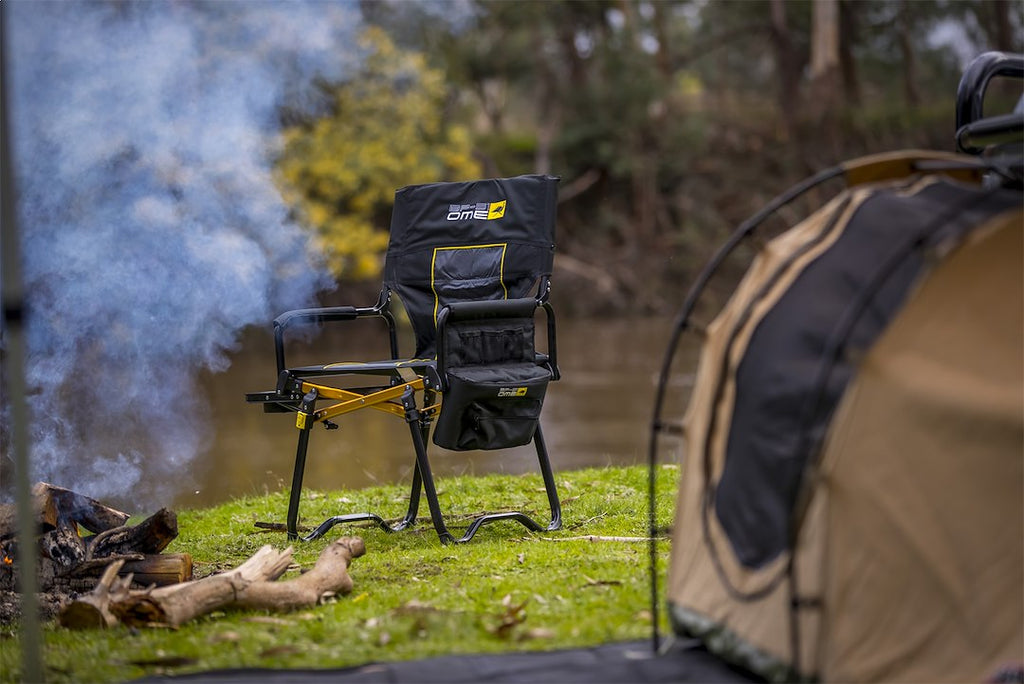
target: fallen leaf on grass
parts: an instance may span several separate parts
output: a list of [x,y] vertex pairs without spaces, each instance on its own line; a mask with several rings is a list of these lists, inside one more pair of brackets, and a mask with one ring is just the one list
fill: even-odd
[[518,636],[518,640],[521,641],[536,639],[552,639],[556,636],[553,630],[546,628],[532,628]]
[[242,621],[260,624],[284,626],[293,624],[288,620],[270,616],[249,616]]
[[614,586],[621,585],[623,581],[617,580],[596,580],[587,576],[583,575],[583,577],[587,582],[579,588],[584,588],[602,586]]
[[528,618],[524,607],[528,604],[528,599],[517,605],[512,605],[511,594],[507,594],[502,600],[502,604],[506,609],[495,616],[497,623],[491,626],[485,626],[485,630],[501,639],[509,639],[514,628],[523,623]]
[[416,599],[411,599],[401,606],[391,611],[393,615],[407,615],[425,613],[439,612],[439,609],[429,604],[420,601]]
[[298,647],[289,645],[282,645],[269,648],[259,653],[259,657],[264,658],[279,657],[283,656],[300,654],[302,651]]
[[229,631],[213,635],[210,639],[211,643],[232,642],[238,642],[241,638],[239,632],[230,631]]

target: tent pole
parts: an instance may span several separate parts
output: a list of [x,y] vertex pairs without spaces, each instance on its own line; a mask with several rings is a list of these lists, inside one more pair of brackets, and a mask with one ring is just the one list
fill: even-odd
[[11,419],[11,438],[14,461],[18,543],[17,566],[17,580],[21,595],[21,634],[22,664],[21,681],[26,682],[43,682],[41,644],[42,640],[38,598],[38,544],[35,536],[30,490],[27,407],[25,397],[25,338],[24,334],[25,308],[21,271],[19,236],[16,224],[17,211],[9,126],[8,91],[9,78],[7,29],[8,11],[5,3],[0,9],[0,123],[0,263],[0,271],[3,314],[3,334],[6,344],[6,379]]

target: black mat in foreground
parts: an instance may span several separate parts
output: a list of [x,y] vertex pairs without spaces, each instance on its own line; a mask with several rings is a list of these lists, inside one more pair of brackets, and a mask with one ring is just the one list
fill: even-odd
[[321,682],[411,684],[507,682],[567,684],[576,683],[596,684],[692,682],[710,683],[715,682],[741,683],[762,681],[745,673],[735,670],[696,644],[675,643],[661,655],[654,655],[648,641],[634,641],[587,648],[544,652],[444,656],[421,660],[370,664],[346,669],[294,670],[250,669],[219,670],[189,675],[156,677],[135,680],[136,684],[174,681],[217,684],[237,683],[310,684]]

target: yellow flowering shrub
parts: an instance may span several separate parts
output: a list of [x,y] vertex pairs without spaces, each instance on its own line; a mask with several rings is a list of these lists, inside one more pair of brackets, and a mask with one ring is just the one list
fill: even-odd
[[285,198],[303,222],[314,231],[336,277],[367,278],[378,276],[387,242],[387,225],[382,225],[396,190],[404,185],[479,177],[480,167],[472,156],[472,140],[468,128],[445,120],[446,84],[443,71],[430,67],[421,54],[402,50],[379,28],[370,28],[360,36],[359,46],[364,55],[360,68],[345,80],[332,87],[333,111],[330,116],[285,129],[282,151],[277,163],[277,178]]

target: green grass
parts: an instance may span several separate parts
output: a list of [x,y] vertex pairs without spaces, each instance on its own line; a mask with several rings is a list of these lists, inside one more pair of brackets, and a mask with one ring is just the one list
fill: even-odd
[[[643,466],[572,471],[555,474],[563,504],[563,528],[558,532],[532,533],[512,521],[484,526],[469,544],[445,546],[440,543],[427,516],[410,531],[392,534],[361,525],[337,526],[322,539],[295,546],[294,561],[310,568],[327,542],[340,536],[361,536],[368,552],[350,565],[354,591],[327,604],[292,613],[217,611],[174,630],[161,628],[70,631],[51,624],[45,628],[44,665],[48,682],[114,682],[163,673],[179,674],[221,668],[336,668],[376,661],[394,661],[448,654],[546,650],[644,638],[651,633],[647,543],[568,540],[583,535],[642,537],[647,536],[647,472]],[[285,492],[236,500],[214,508],[178,512],[179,536],[166,551],[192,553],[197,578],[236,566],[266,543],[281,549],[287,545],[284,533],[258,531],[254,521],[283,521],[288,496]],[[546,521],[546,499],[539,476],[446,477],[438,482],[442,509],[453,532],[460,532],[474,514],[509,506]],[[303,520],[315,524],[332,514],[370,510],[392,517],[404,513],[405,485],[340,492],[305,492],[302,508]],[[0,635],[0,682],[19,681],[20,649],[16,632],[10,627]],[[664,465],[658,471],[658,521],[663,527],[671,523],[678,468]],[[663,577],[669,542],[659,542],[659,572]]]

